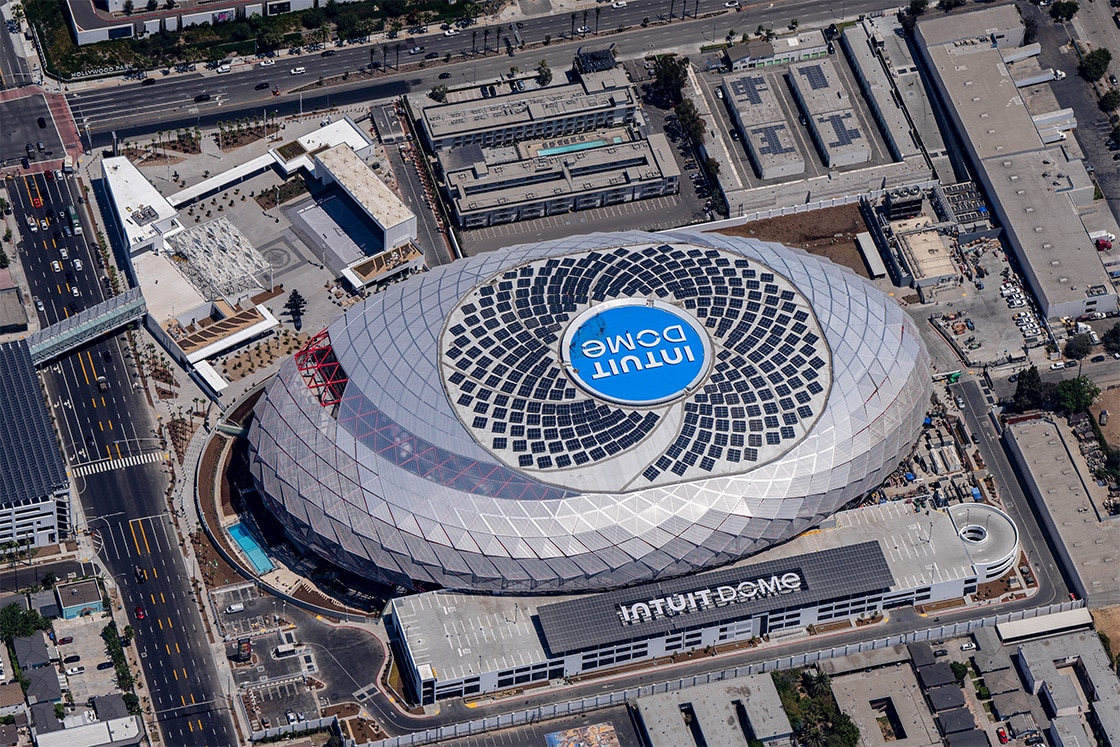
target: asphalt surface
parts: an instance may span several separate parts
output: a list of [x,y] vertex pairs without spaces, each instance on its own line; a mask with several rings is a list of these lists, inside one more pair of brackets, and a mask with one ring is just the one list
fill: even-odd
[[[152,694],[153,707],[167,741],[179,745],[229,745],[237,742],[197,604],[193,601],[191,580],[168,517],[163,492],[166,480],[158,460],[164,449],[160,446],[145,395],[135,384],[135,368],[122,335],[104,337],[55,361],[42,371],[49,405],[56,417],[66,459],[75,478],[87,525],[94,537],[101,561],[117,581],[122,593],[121,603],[137,633],[136,644]],[[44,328],[106,298],[99,255],[84,241],[90,235],[88,225],[83,236],[65,236],[67,206],[82,210],[74,180],[48,180],[40,173],[8,182],[13,211],[20,221],[22,264]],[[137,584],[136,567],[143,568],[148,580]]]
[[1021,545],[1033,567],[1045,600],[1031,605],[1036,606],[1068,598],[1069,586],[1058,565],[1047,535],[1041,529],[1030,502],[1024,492],[1005,450],[1001,436],[997,433],[990,414],[993,403],[976,378],[963,381],[951,387],[952,394],[963,397],[966,405],[961,409],[968,431],[979,436],[978,448],[986,466],[995,479],[1002,502],[1002,508],[1011,516],[1019,530]]
[[[14,41],[16,36],[5,28],[0,31],[0,88],[5,89],[27,85],[33,82],[30,70],[25,59],[16,54]],[[22,30],[28,27],[23,23]]]
[[[114,131],[120,141],[184,127],[202,127],[266,112],[282,116],[391,98],[415,91],[426,91],[441,82],[438,74],[448,72],[456,84],[495,80],[513,65],[529,70],[544,56],[561,62],[554,70],[566,69],[574,53],[582,47],[600,49],[613,45],[621,58],[686,46],[692,59],[699,60],[698,47],[735,30],[737,36],[763,25],[780,30],[796,17],[803,29],[826,25],[834,20],[838,8],[811,0],[794,0],[736,11],[725,8],[721,0],[689,0],[687,20],[681,20],[683,3],[672,0],[657,2],[637,0],[620,9],[600,4],[599,35],[595,35],[596,13],[589,9],[586,22],[590,32],[573,34],[572,13],[522,19],[521,38],[534,46],[509,55],[505,42],[514,36],[508,24],[471,27],[450,38],[431,26],[431,35],[408,37],[367,45],[331,48],[331,57],[312,52],[296,56],[280,55],[272,66],[261,67],[255,60],[224,75],[205,70],[164,76],[159,72],[149,73],[149,84],[127,79],[114,86],[86,88],[66,94],[79,131],[90,148],[110,145]],[[384,65],[376,78],[317,87],[318,78],[367,69],[372,61]],[[852,0],[841,5],[840,12],[848,17],[884,9],[883,0]],[[672,22],[641,28],[642,19],[667,19],[672,10]],[[575,13],[574,29],[584,25],[583,11]],[[499,28],[502,53],[494,54]],[[291,69],[302,66],[307,72],[292,76]],[[425,50],[412,56],[407,51],[418,46]],[[203,93],[211,98],[201,102],[194,100]],[[552,42],[547,46],[539,46],[548,35]],[[450,64],[442,61],[445,54],[452,54]],[[622,25],[626,31],[612,34]]]

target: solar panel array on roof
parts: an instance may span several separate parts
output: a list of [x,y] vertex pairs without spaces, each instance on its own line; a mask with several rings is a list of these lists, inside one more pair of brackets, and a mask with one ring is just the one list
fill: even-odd
[[0,411],[0,502],[5,505],[49,495],[66,486],[68,481],[65,468],[26,341],[21,340],[0,345]]
[[755,76],[747,76],[736,78],[729,80],[727,84],[735,98],[740,98],[745,99],[752,104],[759,105],[762,101],[759,91],[767,89],[765,78],[761,75]]
[[812,90],[823,90],[829,87],[828,81],[820,65],[814,64],[810,65],[804,65],[796,70],[809,84]]
[[[669,632],[709,626],[718,622],[745,619],[768,611],[809,607],[831,599],[890,589],[894,580],[879,542],[871,541],[799,556],[778,559],[583,597],[538,607],[538,619],[549,653],[555,655],[603,646],[616,642],[646,638]],[[791,593],[761,596],[739,603],[684,610],[677,614],[666,614],[631,624],[624,624],[619,607],[657,599],[669,599],[663,608],[668,609],[678,599],[686,607],[690,592],[716,590],[721,586],[736,586],[744,581],[756,581],[790,572],[799,573],[803,580],[801,588]]]
[[820,122],[827,120],[830,124],[836,136],[837,140],[829,143],[830,147],[843,147],[851,144],[857,140],[862,139],[862,134],[858,128],[859,127],[851,128],[847,126],[847,122],[853,119],[853,114],[850,110],[842,113],[830,114],[820,118]]
[[791,145],[783,146],[779,133],[788,130],[785,124],[773,124],[752,128],[748,133],[759,142],[758,153],[762,155],[779,155],[798,151]]

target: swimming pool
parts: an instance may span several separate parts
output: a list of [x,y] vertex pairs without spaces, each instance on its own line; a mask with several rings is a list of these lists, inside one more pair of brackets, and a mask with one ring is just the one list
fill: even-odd
[[[589,141],[542,149],[537,152],[537,156],[549,156],[581,151],[601,147],[609,143],[605,140],[600,139]],[[612,140],[614,145],[622,142],[622,138],[616,135]]]
[[248,558],[258,574],[263,574],[273,570],[275,566],[269,559],[261,546],[244,527],[241,523],[235,523],[228,528],[229,534],[235,540],[242,551]]

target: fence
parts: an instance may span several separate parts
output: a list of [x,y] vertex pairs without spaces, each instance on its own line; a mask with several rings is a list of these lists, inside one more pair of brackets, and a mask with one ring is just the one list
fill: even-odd
[[941,182],[937,180],[928,180],[910,184],[894,185],[880,189],[821,199],[799,204],[763,209],[735,217],[703,224],[703,231],[714,231],[729,227],[741,225],[755,221],[771,218],[799,214],[834,207],[856,203],[862,198],[877,199],[889,192],[914,185],[926,191]]
[[262,740],[273,740],[288,735],[296,735],[301,733],[328,730],[339,734],[338,720],[336,716],[328,718],[311,719],[300,722],[280,725],[251,732],[249,737],[251,741],[256,742]]
[[453,724],[367,743],[362,747],[410,747],[470,736],[500,729],[526,725],[626,704],[638,698],[736,678],[779,670],[805,667],[817,662],[906,643],[936,640],[964,635],[983,627],[993,627],[997,624],[1041,616],[1083,607],[1083,600],[1073,600],[1041,607],[937,626],[923,630],[750,664],[714,672],[676,679],[556,704],[543,705],[536,708]]

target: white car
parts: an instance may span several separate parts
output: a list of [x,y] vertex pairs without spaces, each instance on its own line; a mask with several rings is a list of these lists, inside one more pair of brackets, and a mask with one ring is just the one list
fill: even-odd
[[739,8],[740,4],[739,0],[728,0],[724,4],[724,8]]
[[583,35],[590,32],[590,27],[585,25],[580,27],[576,31],[576,33]]
[[425,47],[417,46],[412,48],[408,50],[409,55],[415,55],[424,52]]
[[80,289],[76,285],[71,287],[71,292],[73,297],[80,297]]
[[1053,370],[1060,370],[1065,368],[1065,364],[1059,361],[1051,364],[1050,369]]
[[60,261],[51,261],[51,267],[54,272],[61,272],[62,268]]
[[627,7],[627,2],[624,0],[617,0],[612,3],[611,7],[615,9],[621,9]]
[[306,73],[306,67],[295,67],[290,70],[290,75],[294,76],[297,75],[301,75]]
[[81,665],[76,667],[71,667],[66,670],[66,674],[69,676],[79,675],[84,673],[85,669]]
[[445,37],[453,37],[458,35],[461,33],[458,29],[452,28],[445,31],[444,34]]
[[83,264],[81,259],[75,258],[73,262],[74,269],[79,272],[83,270]]
[[41,299],[37,297],[33,298],[36,308],[40,311],[44,311],[44,305]]
[[64,247],[60,247],[60,254],[63,260],[65,260],[69,258],[67,247],[63,246]]
[[261,60],[259,64],[260,67],[270,67],[276,65],[275,60],[266,58]]

